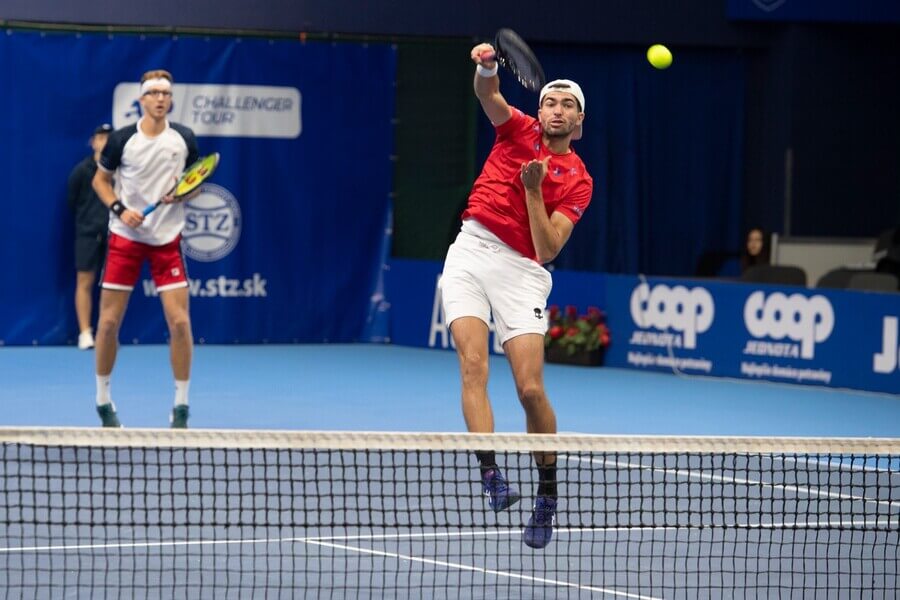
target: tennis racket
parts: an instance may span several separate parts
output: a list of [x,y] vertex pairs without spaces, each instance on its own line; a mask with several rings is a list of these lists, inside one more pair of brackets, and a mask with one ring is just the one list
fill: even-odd
[[494,43],[495,54],[489,53],[481,56],[483,60],[495,59],[499,64],[513,74],[522,86],[532,91],[539,91],[546,83],[544,71],[534,53],[522,38],[512,30],[505,27],[496,32]]
[[[220,156],[219,153],[213,153],[198,160],[185,170],[174,186],[167,192],[166,196],[174,195],[176,199],[182,198],[193,191],[209,178],[215,170],[218,164]],[[162,202],[162,199],[148,206],[143,211],[143,215],[146,216],[153,212]]]

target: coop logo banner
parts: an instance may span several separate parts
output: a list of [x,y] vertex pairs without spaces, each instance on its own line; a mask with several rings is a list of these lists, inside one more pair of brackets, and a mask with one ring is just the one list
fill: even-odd
[[898,326],[898,317],[892,316],[883,317],[882,346],[881,351],[873,355],[873,372],[879,374],[890,374],[894,373],[895,369],[900,369],[900,346],[898,346],[898,332],[900,332],[900,326]]
[[666,352],[628,350],[626,357],[627,364],[640,368],[651,367],[681,371],[712,372],[713,362],[703,357],[691,356],[676,356],[674,349],[696,350],[698,336],[710,329],[714,319],[715,305],[709,292],[701,287],[689,288],[679,285],[671,287],[664,284],[658,284],[651,288],[647,283],[640,283],[632,292],[630,298],[630,312],[632,320],[640,329],[633,331],[629,340],[629,347],[644,347],[665,348]]
[[[297,138],[301,133],[301,93],[295,87],[175,83],[173,87],[172,106],[169,116],[172,121],[188,126],[199,136],[249,137],[260,138]],[[139,83],[120,83],[115,87],[113,101],[113,126],[117,129],[135,122],[142,116]]]
[[833,308],[829,300],[821,295],[807,297],[801,294],[787,295],[778,291],[768,296],[762,291],[753,292],[747,299],[744,308],[744,318],[746,329],[756,340],[748,341],[743,351],[745,355],[765,356],[812,360],[815,355],[815,345],[828,339],[832,332],[835,321]]
[[[698,335],[708,330],[713,323],[715,312],[715,306],[711,295],[706,289],[699,287],[689,289],[680,285],[670,287],[664,284],[658,284],[651,289],[647,283],[641,283],[633,290],[630,300],[630,309],[632,320],[641,330],[633,332],[629,343],[633,345],[666,347],[692,349],[696,348]],[[653,328],[659,332],[646,331]]]

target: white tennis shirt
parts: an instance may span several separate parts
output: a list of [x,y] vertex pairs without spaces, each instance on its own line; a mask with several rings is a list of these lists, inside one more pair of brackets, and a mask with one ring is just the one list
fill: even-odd
[[[98,163],[100,169],[113,174],[115,193],[128,209],[140,212],[147,206],[155,203],[171,189],[186,167],[198,159],[199,154],[195,136],[189,128],[167,121],[165,129],[158,136],[150,137],[142,133],[138,123],[116,130],[110,136]],[[162,245],[172,241],[181,233],[185,223],[184,203],[163,204],[145,218],[142,225],[137,228],[132,228],[123,223],[118,217],[110,213],[109,227],[111,232],[131,240],[155,246]]]

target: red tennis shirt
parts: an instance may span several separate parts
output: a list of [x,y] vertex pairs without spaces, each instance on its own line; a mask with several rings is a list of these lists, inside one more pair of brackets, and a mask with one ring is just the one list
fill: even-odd
[[593,181],[582,161],[572,149],[567,154],[554,154],[542,142],[541,122],[513,107],[511,118],[496,129],[497,137],[480,175],[476,180],[468,200],[468,205],[461,219],[474,218],[508,245],[526,257],[537,260],[530,229],[525,197],[525,189],[520,177],[521,165],[533,159],[541,160],[550,155],[548,173],[542,184],[542,194],[548,217],[554,212],[560,212],[576,224],[590,203],[593,186]]

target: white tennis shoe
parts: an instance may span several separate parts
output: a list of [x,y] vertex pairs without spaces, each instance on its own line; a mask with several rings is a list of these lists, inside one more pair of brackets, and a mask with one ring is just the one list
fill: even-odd
[[86,350],[94,348],[95,344],[93,336],[91,330],[85,330],[80,333],[78,339],[78,348],[81,350]]

